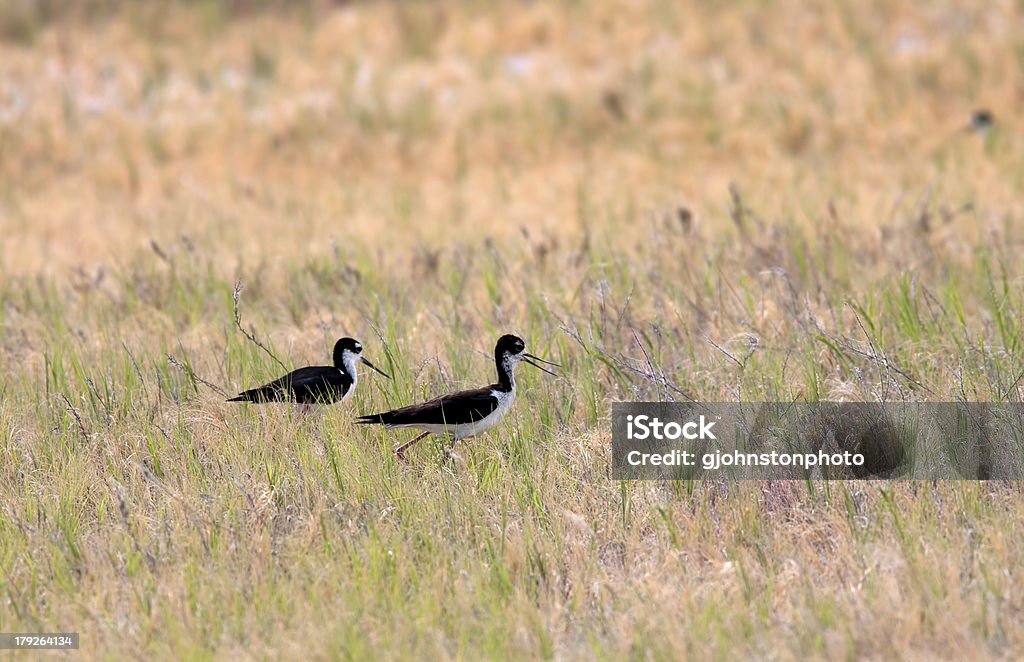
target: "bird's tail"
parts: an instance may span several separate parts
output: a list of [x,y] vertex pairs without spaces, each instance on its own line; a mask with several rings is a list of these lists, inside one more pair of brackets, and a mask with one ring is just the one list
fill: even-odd
[[227,402],[247,402],[264,403],[275,399],[276,390],[267,387],[260,387],[242,392],[237,396],[233,398],[229,398]]
[[380,424],[385,425],[389,424],[387,413],[380,413],[358,416],[355,421],[358,424]]

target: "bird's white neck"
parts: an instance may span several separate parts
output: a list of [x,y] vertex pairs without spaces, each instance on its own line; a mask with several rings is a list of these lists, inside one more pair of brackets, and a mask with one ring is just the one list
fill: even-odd
[[345,351],[342,358],[343,370],[352,380],[353,386],[357,381],[357,370],[356,365],[358,362],[358,356],[354,353],[349,351]]
[[512,393],[515,393],[515,379],[514,370],[516,361],[511,355],[507,354],[498,362],[498,382],[502,389]]

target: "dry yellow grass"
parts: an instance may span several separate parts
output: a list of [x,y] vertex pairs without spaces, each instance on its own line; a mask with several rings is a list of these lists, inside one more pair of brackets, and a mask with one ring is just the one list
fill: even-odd
[[[875,228],[934,187],[953,203],[981,197],[994,209],[1019,212],[1019,132],[1010,124],[1022,98],[1016,30],[1022,17],[1010,3],[916,7],[914,3],[802,9],[796,4],[767,11],[749,3],[723,7],[630,3],[457,5],[361,3],[331,11],[257,14],[247,18],[211,18],[208,12],[135,8],[124,18],[41,28],[31,46],[3,44],[5,103],[2,160],[6,227],[15,231],[5,244],[4,264],[17,272],[115,261],[144,248],[150,236],[170,241],[178,229],[212,241],[240,243],[253,256],[327,253],[329,237],[351,236],[378,244],[395,233],[436,248],[444,243],[436,227],[517,235],[519,224],[556,233],[580,232],[580,188],[596,207],[631,210],[619,223],[635,222],[664,205],[687,202],[707,224],[721,223],[729,182],[736,182],[766,215],[817,219],[831,200],[851,225]],[[976,106],[993,107],[1004,131],[988,152],[961,129]]]
[[[77,629],[86,657],[546,658],[810,657],[1014,657],[1024,644],[1020,526],[1024,502],[1018,484],[619,484],[608,479],[609,407],[615,399],[694,397],[705,399],[1020,399],[1022,369],[1020,227],[1024,206],[1021,3],[741,3],[363,3],[236,9],[215,2],[120,5],[114,12],[83,0],[43,18],[48,2],[0,4],[0,631]],[[505,330],[521,333],[533,351],[565,364],[563,380],[528,373],[513,415],[490,435],[462,445],[453,464],[428,443],[403,467],[388,452],[403,435],[353,428],[351,415],[491,378],[486,352]],[[354,335],[395,381],[365,377],[353,401],[311,420],[283,410],[229,407],[213,387],[234,391],[269,378],[278,367],[235,329],[231,295],[242,280],[242,321],[289,363],[320,363],[339,335]],[[972,110],[991,108],[996,126],[986,134],[965,131]]]

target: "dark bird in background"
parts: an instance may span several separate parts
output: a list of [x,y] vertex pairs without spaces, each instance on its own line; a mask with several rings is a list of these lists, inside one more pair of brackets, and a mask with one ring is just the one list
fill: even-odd
[[978,133],[985,133],[992,129],[994,125],[994,118],[992,113],[987,109],[982,108],[973,112],[968,126],[968,130]]
[[358,417],[357,422],[363,424],[381,424],[389,428],[417,428],[425,431],[412,440],[398,447],[395,452],[399,459],[404,459],[404,451],[431,433],[449,435],[453,441],[477,435],[495,426],[509,411],[515,396],[514,367],[521,362],[525,362],[549,374],[555,375],[534,361],[557,367],[557,365],[525,352],[525,342],[515,335],[504,335],[496,342],[494,357],[498,375],[498,382],[489,386],[447,394],[429,401],[385,412]]
[[334,366],[313,366],[300,368],[280,378],[262,386],[245,391],[227,401],[253,402],[258,403],[285,401],[306,405],[311,404],[328,404],[344,400],[351,396],[357,384],[356,364],[360,362],[386,377],[391,378],[361,355],[363,348],[359,342],[351,338],[341,338],[336,342],[333,352]]

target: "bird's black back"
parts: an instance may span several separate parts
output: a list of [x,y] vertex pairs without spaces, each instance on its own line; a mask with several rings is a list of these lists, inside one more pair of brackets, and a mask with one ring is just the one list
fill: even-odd
[[404,407],[385,412],[357,417],[357,422],[364,424],[382,424],[388,426],[415,425],[456,425],[476,422],[490,414],[498,407],[499,401],[492,393],[499,388],[498,384],[487,387],[456,392],[439,397],[425,402]]
[[327,404],[335,402],[343,398],[353,384],[352,377],[339,369],[327,366],[312,366],[299,369],[260,387],[245,391],[229,401],[259,402],[289,401],[303,404]]

